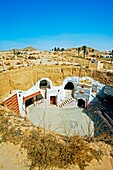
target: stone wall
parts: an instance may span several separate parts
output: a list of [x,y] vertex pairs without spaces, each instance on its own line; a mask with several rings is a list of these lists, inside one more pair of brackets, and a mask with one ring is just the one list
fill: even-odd
[[2,96],[7,94],[11,91],[9,90],[26,90],[33,86],[38,80],[44,77],[47,78],[51,79],[53,83],[53,85],[60,85],[62,84],[64,79],[69,76],[78,76],[82,77],[85,76],[89,76],[93,78],[93,79],[101,82],[102,83],[107,84],[113,86],[113,73],[108,72],[104,71],[105,72],[93,70],[86,68],[80,68],[80,66],[68,66],[54,65],[52,66],[39,66],[22,68],[8,71],[6,71],[0,74],[0,95],[2,99]]

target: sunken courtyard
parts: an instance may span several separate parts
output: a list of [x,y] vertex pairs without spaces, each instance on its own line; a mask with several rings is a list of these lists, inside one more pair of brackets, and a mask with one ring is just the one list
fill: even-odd
[[73,76],[68,76],[63,80],[61,85],[53,85],[51,78],[44,77],[38,80],[32,87],[27,90],[11,90],[9,95],[4,101],[4,105],[13,110],[17,114],[23,117],[27,117],[35,126],[39,126],[50,131],[63,135],[68,136],[73,136],[77,135],[86,136],[98,136],[106,131],[113,132],[113,103],[112,105],[113,97],[113,86],[107,85],[99,82],[88,76],[81,77]]

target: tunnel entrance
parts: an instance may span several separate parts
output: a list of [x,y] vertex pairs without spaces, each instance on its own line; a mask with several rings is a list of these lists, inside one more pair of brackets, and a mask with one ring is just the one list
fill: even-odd
[[85,101],[82,99],[78,99],[78,107],[82,107],[85,108]]

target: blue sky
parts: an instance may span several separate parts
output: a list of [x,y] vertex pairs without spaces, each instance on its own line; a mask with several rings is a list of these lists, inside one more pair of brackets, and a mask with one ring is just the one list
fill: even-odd
[[102,51],[107,50],[105,49],[112,50],[113,48],[113,0],[54,0],[1,0],[0,3],[0,50],[16,48],[23,48],[27,46],[33,46],[40,50],[49,50],[55,47],[62,47],[67,48],[72,47],[76,47],[84,45],[93,47]]

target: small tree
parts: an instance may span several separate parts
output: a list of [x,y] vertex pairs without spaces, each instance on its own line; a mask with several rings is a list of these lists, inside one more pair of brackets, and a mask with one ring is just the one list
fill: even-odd
[[64,48],[61,48],[61,51],[64,51]]
[[92,49],[92,52],[94,52],[94,49]]
[[87,47],[84,45],[82,48],[84,56],[84,59],[86,55],[86,51]]
[[57,49],[58,48],[54,47],[54,51],[57,51]]
[[111,54],[113,57],[113,51],[112,49]]
[[57,51],[60,51],[60,48],[58,46]]
[[79,46],[77,50],[78,50],[78,58],[80,55],[81,48]]

